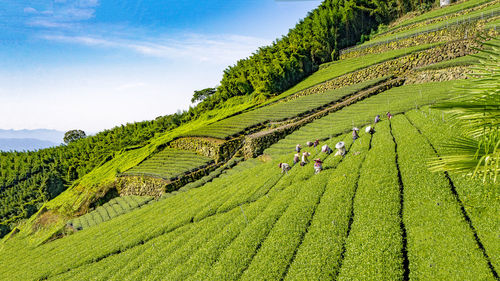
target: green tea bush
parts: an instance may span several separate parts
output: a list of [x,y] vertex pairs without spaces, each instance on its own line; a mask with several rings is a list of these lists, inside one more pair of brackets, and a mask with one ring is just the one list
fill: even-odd
[[409,279],[440,279],[493,280],[494,278],[488,267],[487,262],[477,245],[472,232],[461,213],[459,205],[453,195],[447,180],[442,173],[431,173],[426,167],[427,158],[435,156],[431,147],[421,135],[411,125],[404,116],[397,116],[392,120],[393,131],[398,148],[398,153],[404,192],[403,220],[407,230],[407,245],[409,265]]
[[130,176],[152,176],[172,180],[183,174],[191,172],[208,165],[214,162],[214,160],[208,157],[202,156],[193,152],[166,148],[152,157],[144,161],[138,165],[124,172],[123,175]]

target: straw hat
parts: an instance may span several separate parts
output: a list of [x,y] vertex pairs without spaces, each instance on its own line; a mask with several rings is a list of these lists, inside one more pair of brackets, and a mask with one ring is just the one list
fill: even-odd
[[365,132],[368,133],[370,132],[371,128],[371,126],[367,126],[365,129]]
[[344,147],[345,145],[346,144],[342,141],[341,141],[337,143],[335,147],[336,149],[340,149]]
[[355,127],[352,129],[355,131],[359,131],[359,128]]
[[313,160],[316,162],[322,163],[322,160],[318,158]]

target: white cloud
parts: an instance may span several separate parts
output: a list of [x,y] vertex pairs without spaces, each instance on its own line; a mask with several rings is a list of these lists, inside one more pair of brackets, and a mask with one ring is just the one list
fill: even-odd
[[197,34],[190,34],[177,39],[171,39],[163,37],[138,40],[120,39],[109,39],[91,36],[44,35],[41,38],[52,41],[56,41],[66,43],[78,44],[96,47],[115,48],[124,49],[147,56],[169,59],[188,59],[202,62],[207,61],[229,64],[233,63],[237,60],[248,56],[260,46],[268,44],[272,42],[272,40],[254,37],[237,35],[214,35],[210,36]]
[[33,14],[31,13],[36,13],[38,12],[35,8],[31,7],[25,7],[24,9],[24,13]]
[[40,19],[35,19],[28,22],[27,24],[30,26],[42,27],[47,28],[68,28],[72,26],[74,26],[70,23],[66,23],[60,22],[39,18]]
[[75,23],[85,21],[94,17],[95,15],[95,10],[99,4],[99,0],[70,0],[66,1],[56,0],[52,6],[52,3],[47,3],[45,9],[39,11],[32,7],[28,7],[24,8],[24,12],[30,16],[25,23],[30,26],[36,26],[44,28],[66,28],[73,27]]

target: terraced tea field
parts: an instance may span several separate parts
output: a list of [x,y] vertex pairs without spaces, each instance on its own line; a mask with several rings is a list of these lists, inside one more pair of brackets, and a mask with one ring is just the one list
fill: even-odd
[[211,158],[200,155],[194,152],[174,149],[170,148],[166,148],[152,157],[144,161],[138,165],[124,172],[123,175],[128,176],[146,176],[157,177],[169,180],[174,180],[181,175],[192,172],[215,162]]
[[[314,120],[268,139],[263,155],[245,160],[242,151],[207,175],[153,200],[149,197],[118,197],[78,218],[63,218],[75,229],[60,229],[44,243],[33,242],[32,234],[45,234],[44,223],[50,223],[54,211],[36,214],[42,217],[26,231],[14,232],[0,242],[0,280],[356,280],[499,280],[500,264],[500,185],[444,172],[431,172],[427,163],[437,159],[450,148],[441,145],[444,140],[460,136],[460,132],[446,114],[428,107],[439,101],[455,97],[464,90],[465,80],[444,81],[429,74],[429,79],[393,87],[374,94]],[[328,107],[386,79],[376,79],[321,93],[293,97],[298,91],[339,76],[391,59],[432,47],[437,44],[368,55],[329,64],[290,90],[256,108],[181,135],[215,139],[220,142],[256,129],[266,129],[263,133],[282,132],[270,129],[270,122],[295,121],[306,115]],[[158,152],[151,150],[150,157],[119,175],[157,178],[172,180],[212,164],[214,160],[191,151],[167,148]],[[399,27],[454,13],[468,7],[475,7],[489,1],[471,0],[404,21]],[[419,26],[377,38],[367,44],[413,34],[448,24],[457,19],[451,17],[426,27]],[[478,63],[477,59],[466,56],[411,71],[430,71]],[[303,146],[301,152],[310,152],[309,162],[303,166],[292,163],[297,143]],[[332,148],[342,140],[347,150],[344,156],[320,152],[324,144]],[[313,159],[322,160],[322,171],[315,175]],[[359,138],[353,139],[351,131],[354,126],[360,128]],[[318,139],[319,147],[308,147],[306,143]],[[498,13],[497,3],[484,9]],[[290,170],[282,171],[280,163],[290,163]],[[366,133],[365,126],[373,126],[375,133]],[[476,16],[485,11],[479,10],[466,15]],[[381,121],[374,124],[375,115],[380,115]],[[396,81],[404,81],[405,72]],[[76,190],[86,195],[90,190]]]
[[443,8],[435,9],[431,11],[422,14],[413,18],[400,22],[397,27],[401,28],[402,27],[424,21],[431,19],[448,15],[452,15],[455,13],[477,7],[484,4],[493,2],[495,1],[489,0],[468,0],[470,1],[465,1],[448,6]]
[[360,46],[361,48],[379,43],[383,43],[410,37],[430,31],[448,28],[450,26],[459,24],[463,24],[474,21],[487,18],[494,18],[500,16],[500,3],[495,3],[497,4],[480,9],[459,17],[455,18],[450,18],[445,20],[430,24],[396,32],[389,34],[378,36],[372,40],[368,41],[364,44]]
[[[440,100],[451,97],[451,92],[456,87],[460,85],[461,81],[449,81],[443,82],[408,85],[394,88],[342,109],[325,117],[306,125],[299,130],[279,141],[274,145],[263,152],[270,155],[280,155],[293,151],[296,144],[311,141],[330,138],[350,130],[354,127],[372,123],[376,115],[380,115],[382,119],[385,118],[385,113],[388,112],[395,114],[407,111],[411,109],[434,103]],[[363,111],[363,115],[358,113]]]
[[97,225],[101,223],[112,219],[118,216],[129,212],[149,202],[154,198],[146,196],[125,196],[123,197],[119,197],[112,199],[108,202],[96,208],[95,210],[77,218],[68,221],[68,225],[72,226],[76,230],[80,230]]
[[[345,157],[327,155],[311,147],[311,160],[319,156],[324,162],[324,171],[314,176],[312,163],[302,167],[296,164],[284,175],[277,166],[279,162],[291,163],[294,147],[265,161],[254,160],[241,162],[231,171],[197,188],[181,192],[64,238],[36,247],[15,239],[3,245],[0,251],[0,276],[13,276],[12,280],[46,279],[51,280],[87,280],[89,276],[97,280],[186,280],[282,279],[295,280],[333,278],[342,280],[355,278],[426,279],[437,277],[442,280],[469,279],[494,280],[497,273],[499,255],[495,227],[499,225],[499,217],[476,214],[474,204],[464,209],[465,193],[455,193],[445,174],[435,174],[426,169],[426,160],[437,155],[418,129],[401,114],[389,121],[385,120],[375,125],[375,135],[361,133],[361,138],[353,142],[349,134],[321,140],[332,148],[339,140],[345,141],[348,152]],[[387,105],[395,113],[409,110],[408,116],[420,116],[422,125],[427,123],[420,110],[413,112],[416,84],[390,90],[394,94]],[[379,108],[387,101],[382,94],[367,99],[355,107],[344,109],[356,113],[356,126],[370,122],[375,113],[384,114],[385,108]],[[326,129],[322,136],[336,135],[352,125],[339,111],[310,124],[311,126],[335,120],[342,124],[335,130]],[[442,82],[440,88],[430,84],[417,105],[425,104],[449,96]],[[309,131],[307,126],[296,132],[309,140],[317,137],[317,131]],[[433,118],[431,127],[443,128],[447,125]],[[456,180],[456,185],[469,185],[471,180]],[[499,207],[491,196],[487,204]],[[51,253],[51,259],[45,259],[47,253]]]
[[341,89],[328,91],[323,93],[300,97],[287,102],[279,103],[267,106],[245,113],[228,118],[205,127],[201,129],[189,132],[186,136],[196,136],[211,137],[225,139],[243,132],[247,129],[260,124],[270,121],[281,121],[307,113],[338,101],[343,98],[377,83],[383,79],[376,79]]

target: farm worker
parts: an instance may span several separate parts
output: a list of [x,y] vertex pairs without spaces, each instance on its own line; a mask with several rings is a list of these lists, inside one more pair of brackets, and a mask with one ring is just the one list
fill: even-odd
[[387,112],[386,115],[389,120],[392,118],[392,114],[389,112]]
[[375,118],[374,124],[375,122],[375,124],[379,122],[380,120],[380,115],[377,115]]
[[309,147],[313,146],[313,142],[309,141],[305,144]]
[[298,153],[297,152],[294,156],[293,162],[294,164],[298,163],[300,158],[300,154]]
[[302,162],[306,163],[309,162],[308,158],[311,154],[308,152],[303,152],[302,157]]
[[282,173],[286,173],[287,175],[287,172],[292,168],[286,163],[280,163],[279,166],[282,170],[281,174]]
[[365,132],[368,133],[372,134],[372,136],[375,132],[376,131],[372,128],[374,127],[369,126],[367,128],[366,126]]
[[354,127],[352,131],[352,136],[354,141],[359,138],[358,131],[360,130],[356,127]]
[[335,147],[337,150],[336,154],[333,156],[344,156],[346,154],[345,143],[341,141],[337,143]]
[[319,145],[319,141],[317,138],[314,143],[314,147],[317,147]]
[[315,163],[314,166],[315,174],[317,174],[322,171],[322,160],[318,158],[319,159],[314,159]]
[[325,145],[322,146],[322,150],[321,151],[325,153],[329,154],[333,151],[332,150],[329,146],[325,144]]
[[298,152],[300,152],[301,148],[301,145],[299,144],[297,144],[295,150]]

